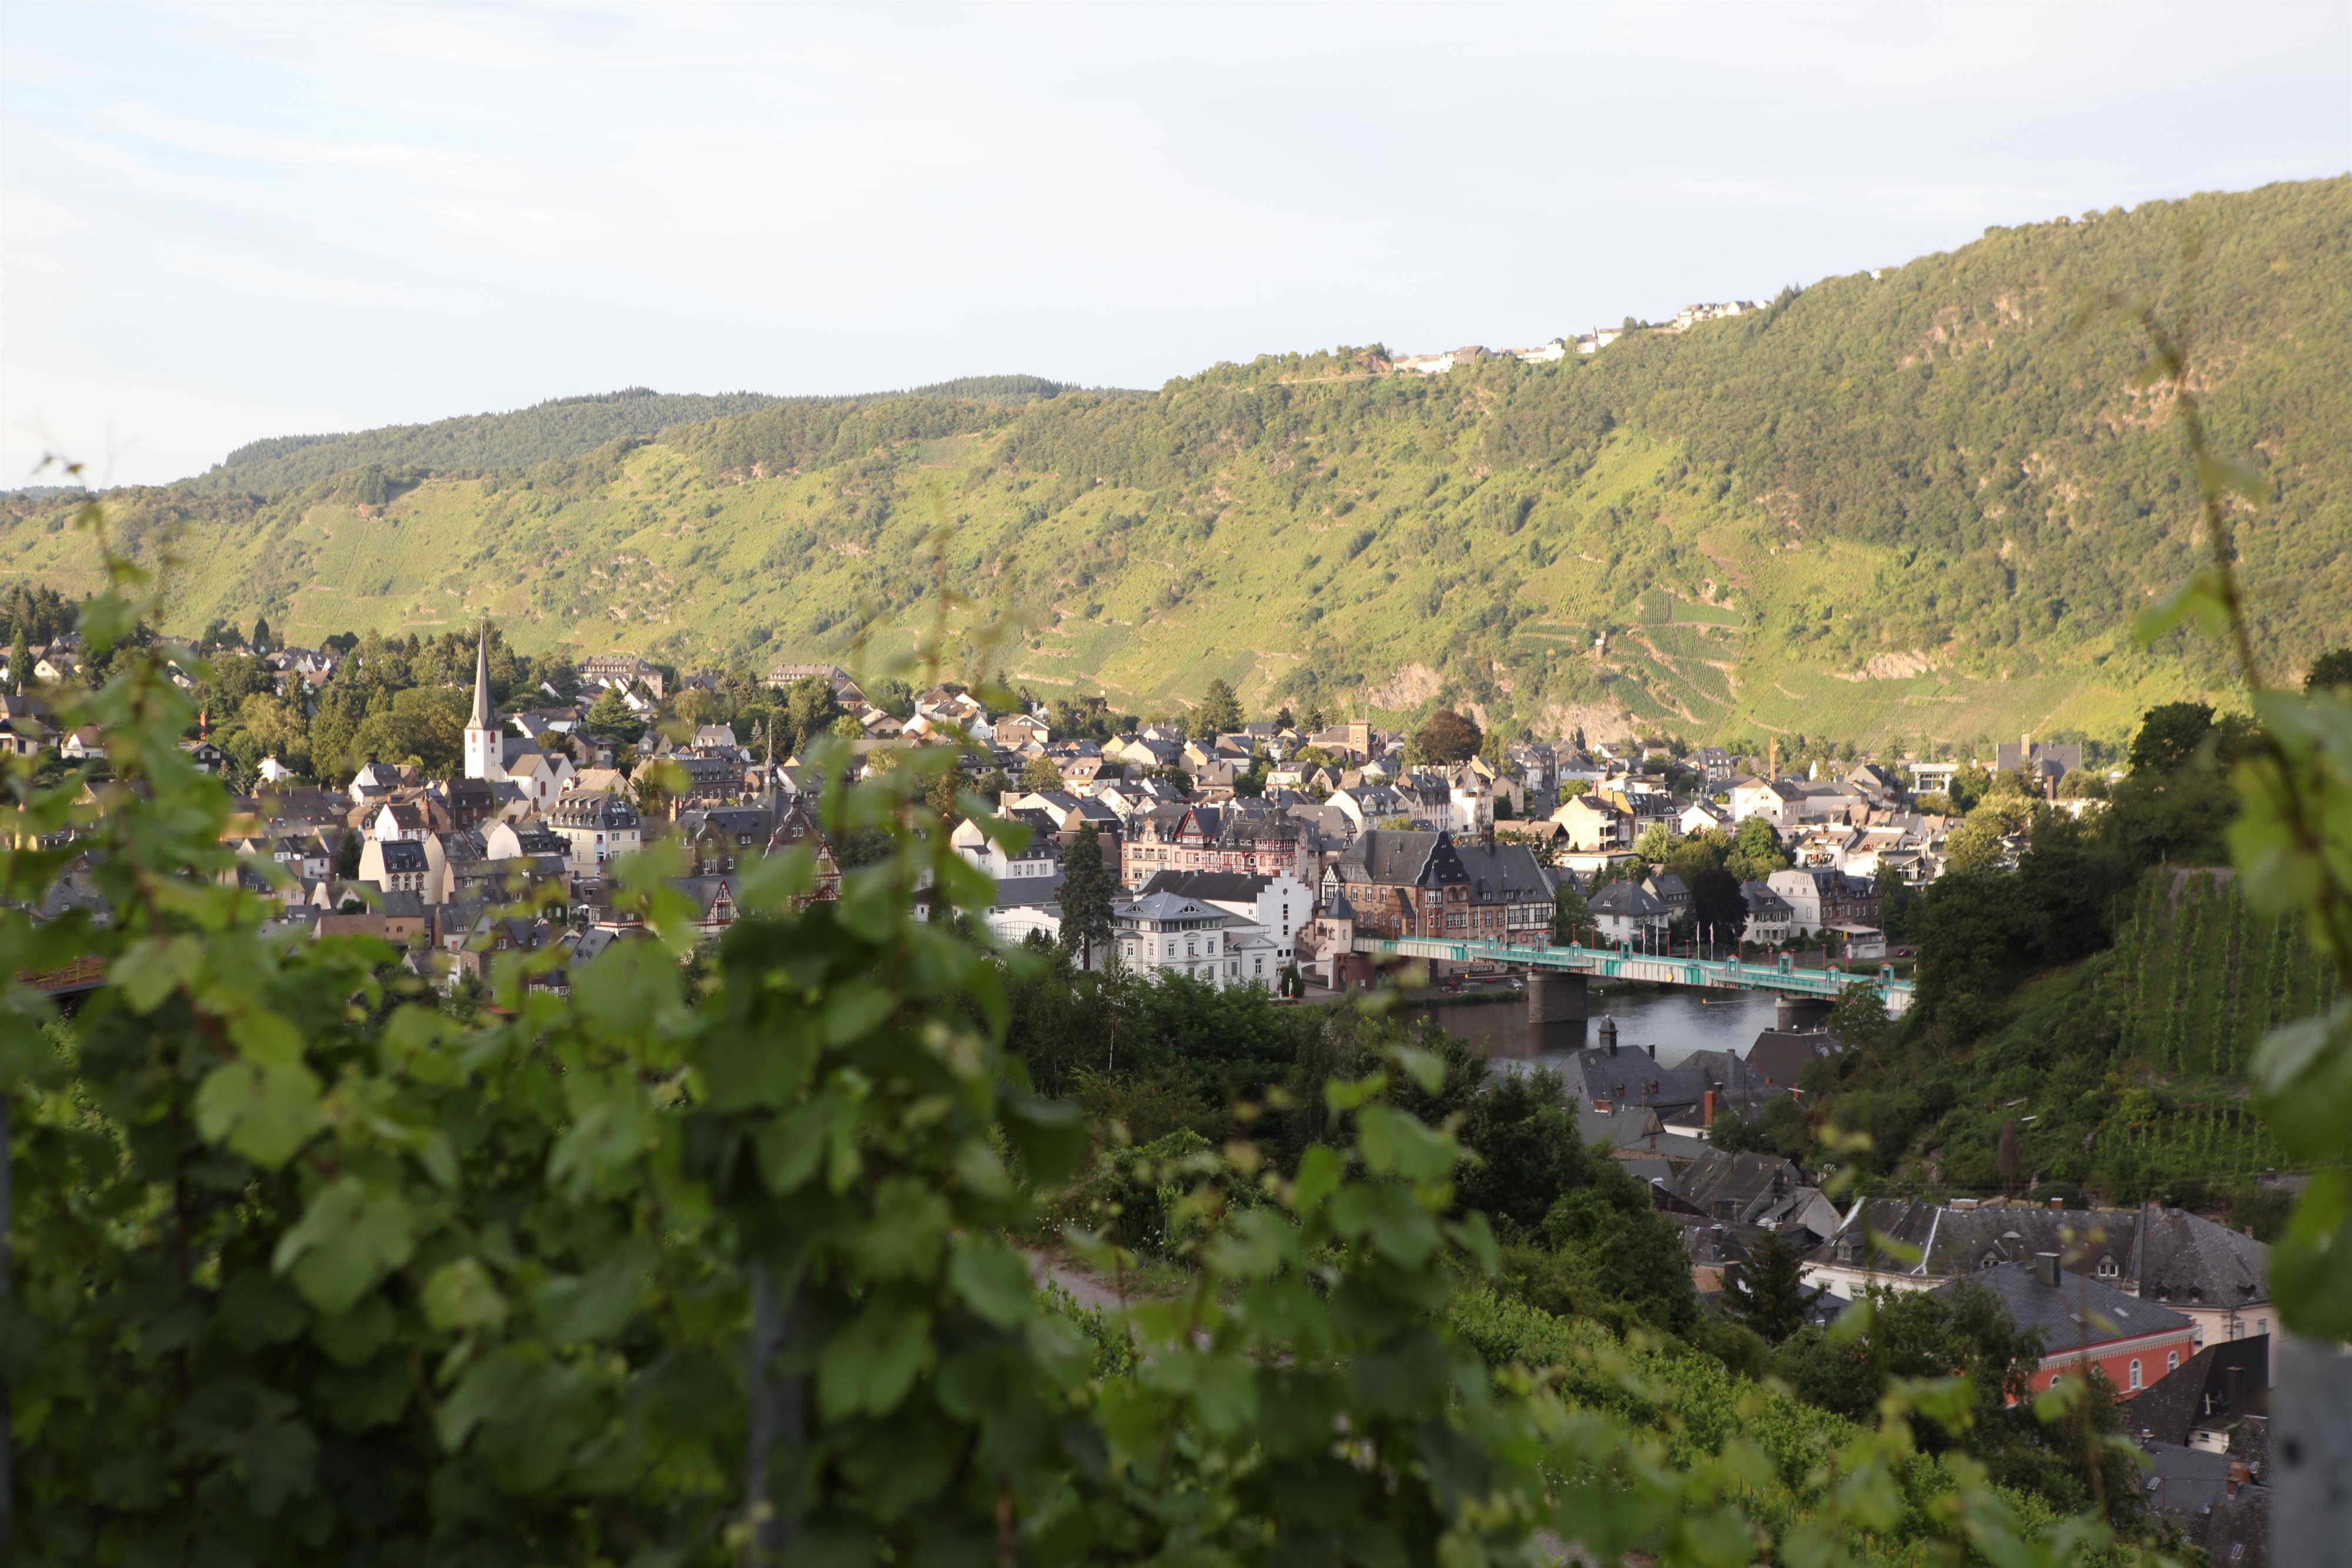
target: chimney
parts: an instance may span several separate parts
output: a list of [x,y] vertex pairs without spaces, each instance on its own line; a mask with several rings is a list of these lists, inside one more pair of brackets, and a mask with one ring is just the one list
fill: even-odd
[[1604,1017],[1600,1030],[1601,1043],[1609,1056],[1614,1057],[1618,1051],[1617,1029],[1612,1017]]
[[1716,1118],[1717,1107],[1717,1092],[1711,1089],[1705,1092],[1703,1098],[1703,1125],[1710,1128]]
[[1654,1061],[1656,1059],[1656,1047],[1654,1041],[1647,1048],[1647,1051],[1650,1058]]
[[2232,1459],[2225,1486],[2225,1499],[2234,1500],[2249,1479],[2249,1468],[2242,1459]]
[[2049,1207],[2053,1210],[2063,1210],[2065,1207],[2065,1202],[2063,1196],[2053,1196],[2049,1201]]
[[2055,1289],[2059,1283],[2061,1255],[2055,1252],[2037,1252],[2034,1256],[2032,1265],[2035,1275],[2047,1286]]

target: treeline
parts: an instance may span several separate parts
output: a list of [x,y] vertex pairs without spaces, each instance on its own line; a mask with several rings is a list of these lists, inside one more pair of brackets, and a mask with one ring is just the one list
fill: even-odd
[[[865,405],[938,401],[956,404],[981,402],[1011,406],[1052,399],[1079,389],[1039,376],[1003,375],[958,378],[895,393],[784,399],[758,393],[664,394],[641,386],[607,393],[553,399],[520,410],[344,434],[282,436],[246,444],[191,484],[201,490],[230,487],[271,497],[372,466],[388,473],[511,472],[587,453],[614,441],[784,407],[833,412],[835,424]],[[936,419],[913,434],[950,434]]]
[[481,414],[348,434],[278,437],[240,446],[190,485],[200,491],[236,490],[267,497],[328,481],[339,474],[369,466],[429,472],[515,470],[593,449],[619,437],[654,434],[673,425],[754,411],[778,401],[763,394],[663,394],[640,386],[609,393],[560,398],[508,413]]
[[79,604],[48,584],[17,584],[0,596],[0,643],[24,643],[41,645],[73,629],[79,614]]

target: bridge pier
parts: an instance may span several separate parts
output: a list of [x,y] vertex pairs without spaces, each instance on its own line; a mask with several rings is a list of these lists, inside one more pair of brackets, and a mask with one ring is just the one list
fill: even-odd
[[1823,1028],[1835,1004],[1825,998],[1782,995],[1777,998],[1776,1029],[1785,1032],[1816,1030]]
[[1586,1021],[1589,1014],[1587,977],[1580,973],[1532,970],[1528,973],[1528,1037],[1532,1052],[1580,1049],[1585,1042]]

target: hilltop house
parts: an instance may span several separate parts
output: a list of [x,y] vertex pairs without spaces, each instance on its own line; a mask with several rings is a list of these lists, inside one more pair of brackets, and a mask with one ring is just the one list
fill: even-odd
[[1803,790],[1793,782],[1775,779],[1768,780],[1749,776],[1732,783],[1727,792],[1732,819],[1735,823],[1758,816],[1777,827],[1794,821],[1801,816]]
[[1253,924],[1281,949],[1286,962],[1297,937],[1311,917],[1314,899],[1307,884],[1291,874],[1258,875],[1239,873],[1165,871],[1155,873],[1141,890],[1144,896],[1163,892],[1213,906]]

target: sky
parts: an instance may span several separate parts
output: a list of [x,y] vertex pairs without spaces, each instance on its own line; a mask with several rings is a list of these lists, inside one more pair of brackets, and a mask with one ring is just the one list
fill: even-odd
[[1015,371],[1093,385],[1153,386],[1225,360],[1380,341],[1398,352],[1511,345],[1952,249],[1995,225],[2352,170],[2352,4],[2296,5],[68,5],[14,0],[0,8],[0,486],[31,482],[45,453],[68,453],[99,483],[155,483],[201,471],[248,439],[429,420],[638,384],[673,392],[852,392]]

